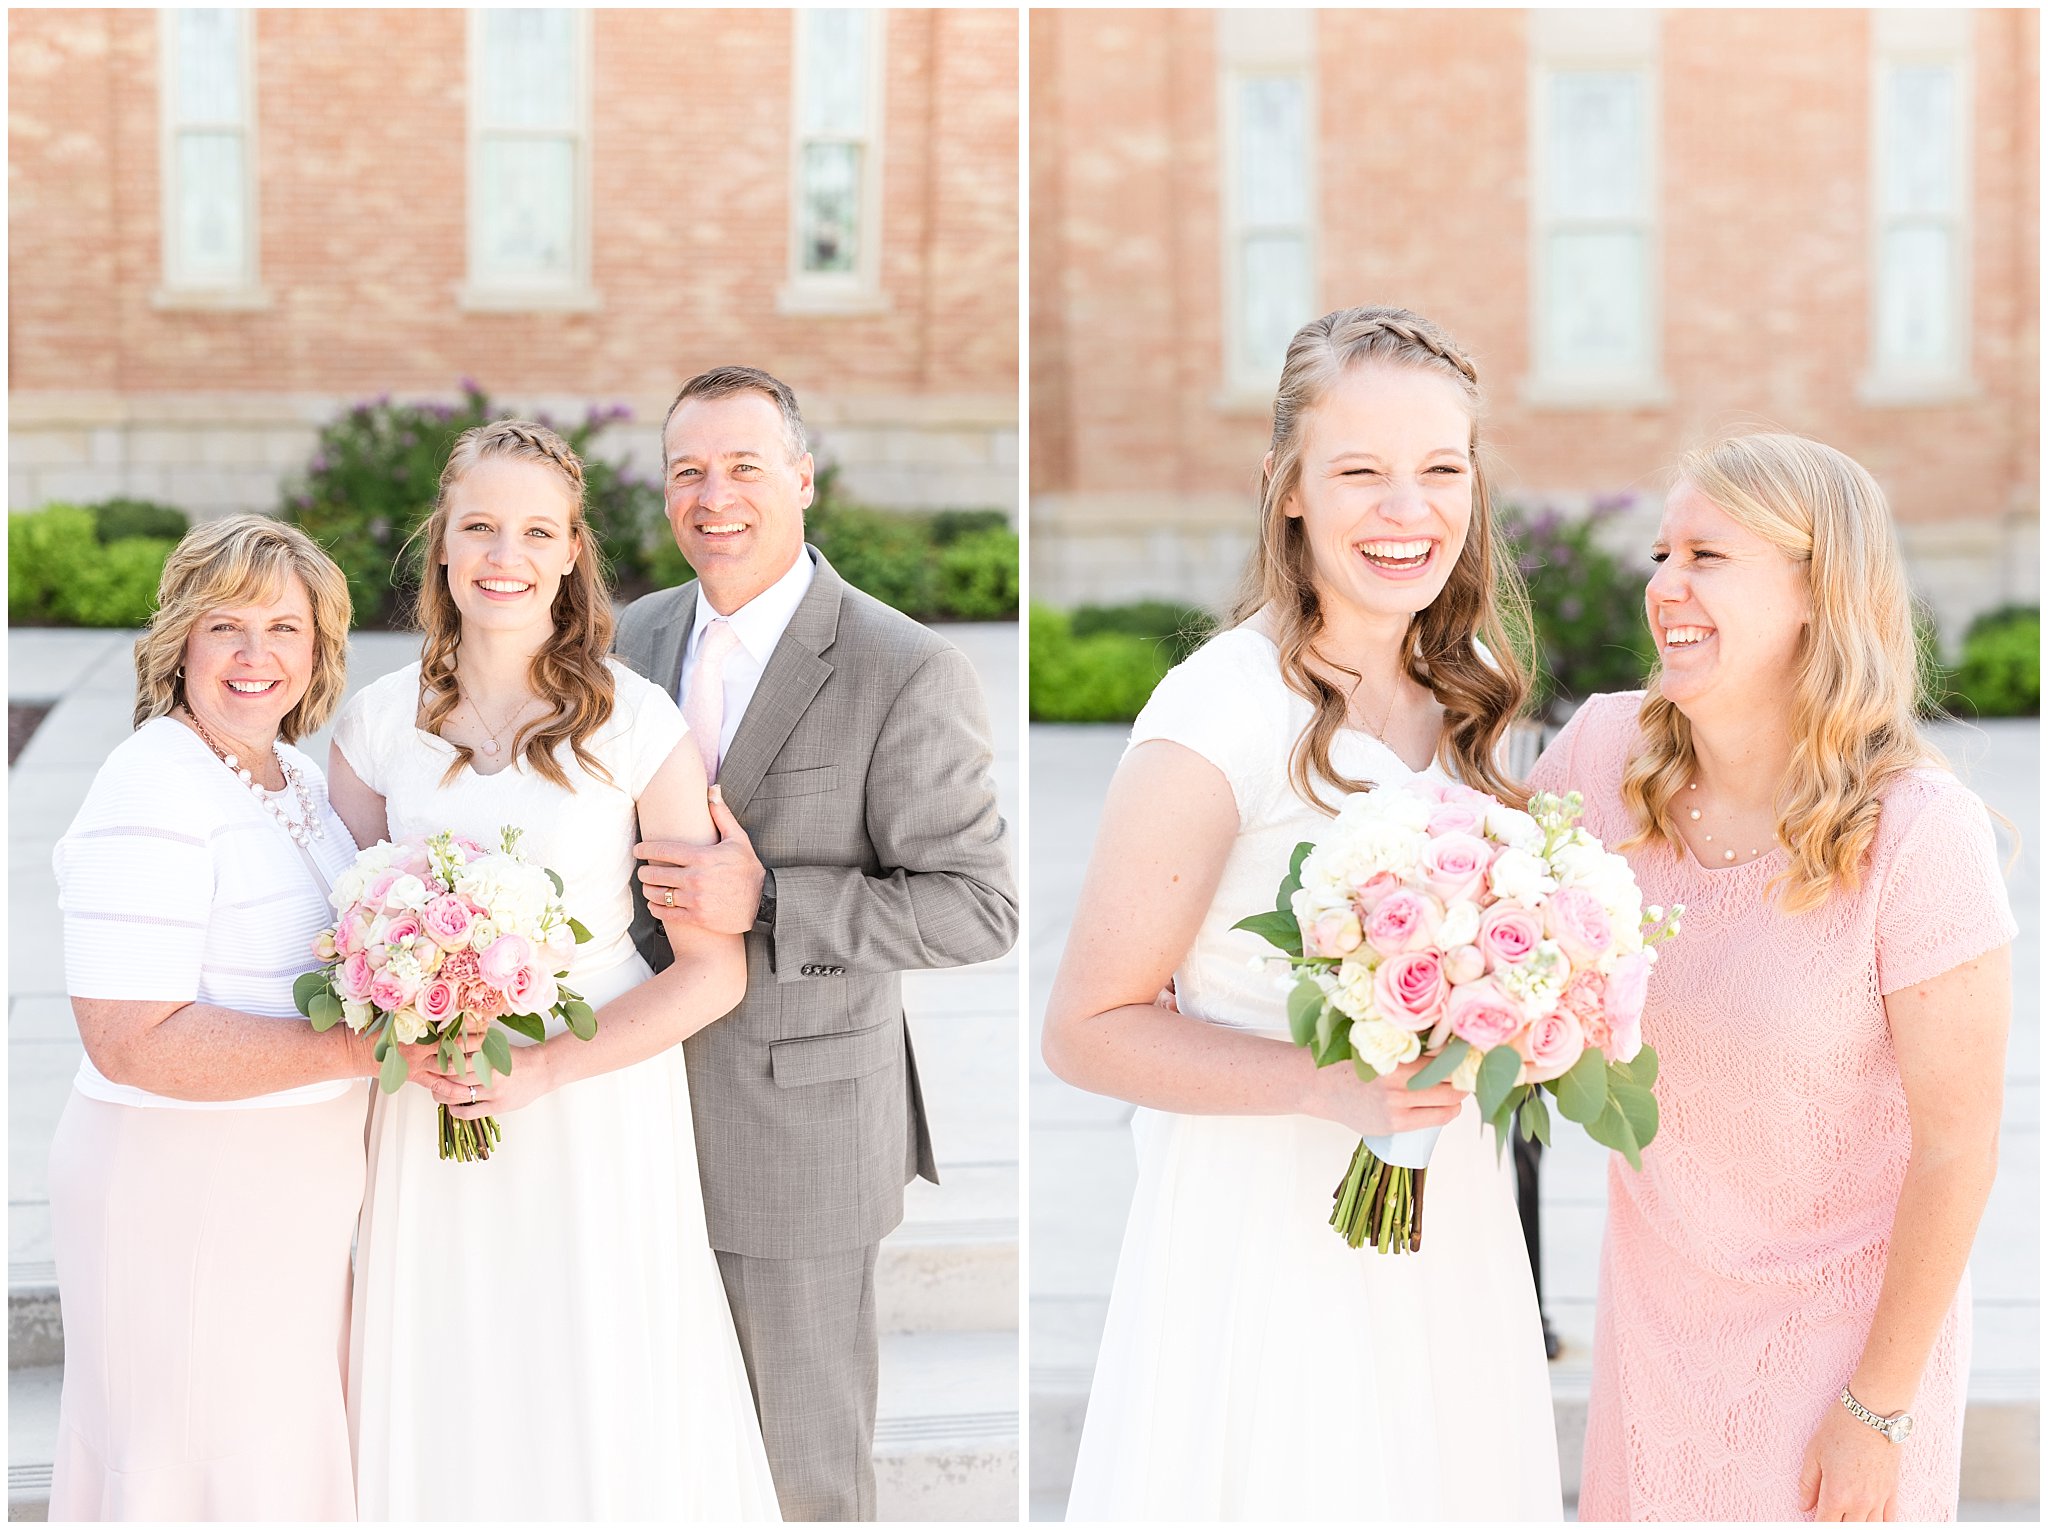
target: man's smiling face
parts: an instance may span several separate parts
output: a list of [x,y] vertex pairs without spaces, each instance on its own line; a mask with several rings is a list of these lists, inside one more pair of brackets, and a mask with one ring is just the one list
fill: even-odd
[[708,601],[723,615],[746,603],[787,573],[803,550],[803,514],[814,498],[814,465],[810,454],[792,455],[792,442],[780,409],[765,393],[743,392],[720,398],[691,398],[678,405],[664,430],[665,508],[679,549],[699,575]]

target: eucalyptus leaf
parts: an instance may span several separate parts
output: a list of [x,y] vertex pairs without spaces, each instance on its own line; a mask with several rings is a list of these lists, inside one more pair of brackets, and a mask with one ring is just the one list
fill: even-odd
[[402,1053],[396,1045],[392,1045],[385,1052],[379,1074],[380,1086],[385,1093],[394,1093],[405,1083],[408,1073],[406,1061]]
[[472,1059],[476,1074],[481,1083],[487,1085],[491,1082],[494,1069],[489,1054],[487,1041],[485,1046],[479,1049]]
[[1289,993],[1287,1004],[1290,1032],[1296,1045],[1308,1046],[1327,998],[1321,987],[1312,977],[1302,977]]
[[1599,1116],[1585,1127],[1589,1136],[1602,1145],[1622,1153],[1633,1169],[1641,1168],[1638,1145],[1629,1121],[1617,1104],[1610,1100]]
[[1354,1068],[1361,1081],[1369,1083],[1379,1078],[1379,1071],[1363,1058],[1358,1056],[1354,1053],[1352,1060]]
[[591,1040],[597,1032],[593,1007],[583,1000],[575,999],[566,1004],[564,1017],[572,1033],[582,1040]]
[[1554,1086],[1559,1111],[1566,1119],[1588,1126],[1599,1117],[1607,1103],[1608,1080],[1607,1065],[1598,1050],[1588,1048],[1570,1070],[1556,1080]]
[[1654,1048],[1644,1043],[1629,1066],[1631,1080],[1645,1090],[1654,1087],[1659,1071],[1659,1060]]
[[326,968],[303,974],[294,981],[293,996],[296,1007],[302,1015],[312,1016],[311,1004],[315,996],[330,991],[329,974]]
[[344,1010],[341,1001],[330,992],[324,991],[313,996],[309,1016],[313,1029],[318,1032],[324,1032],[343,1019]]
[[1270,911],[1266,913],[1250,916],[1231,927],[1249,932],[1265,940],[1291,957],[1298,959],[1304,955],[1299,925],[1291,912]]
[[565,896],[565,887],[562,879],[557,872],[550,868],[543,868],[546,874],[554,888],[557,897]]
[[545,1024],[541,1017],[534,1015],[506,1015],[501,1018],[504,1025],[535,1042],[543,1041],[546,1035]]
[[568,921],[568,925],[577,944],[587,943],[593,938],[590,931],[578,920],[572,917]]
[[1450,1077],[1471,1050],[1470,1043],[1460,1037],[1452,1037],[1434,1059],[1409,1081],[1407,1087],[1412,1090],[1427,1088]]
[[1339,1022],[1345,1019],[1337,1009],[1326,1001],[1322,1006],[1315,1023],[1314,1050],[1318,1066],[1325,1066],[1340,1059],[1336,1052],[1337,1030]]
[[494,1066],[499,1073],[508,1074],[513,1071],[512,1050],[509,1039],[503,1029],[494,1026],[486,1033],[480,1050],[488,1065]]
[[1524,1120],[1532,1123],[1536,1138],[1547,1148],[1550,1144],[1550,1119],[1548,1107],[1544,1099],[1542,1089],[1530,1090],[1530,1096],[1523,1106]]
[[1617,1082],[1610,1086],[1610,1105],[1618,1109],[1628,1122],[1633,1139],[1638,1146],[1647,1146],[1656,1137],[1660,1115],[1657,1099],[1649,1090],[1638,1085]]
[[1489,1050],[1485,1055],[1480,1066],[1475,1091],[1482,1117],[1492,1122],[1499,1116],[1504,1099],[1513,1091],[1523,1063],[1521,1055],[1510,1045],[1504,1043]]
[[1281,885],[1277,896],[1276,910],[1292,917],[1292,895],[1302,887],[1301,871],[1303,864],[1314,849],[1313,841],[1302,841],[1297,844],[1290,858],[1288,875]]

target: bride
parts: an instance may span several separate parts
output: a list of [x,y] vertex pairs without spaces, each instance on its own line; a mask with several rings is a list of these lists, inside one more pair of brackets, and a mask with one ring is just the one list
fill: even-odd
[[[628,940],[636,837],[713,840],[702,763],[670,698],[606,657],[614,621],[582,513],[583,467],[564,441],[542,426],[500,420],[459,438],[422,535],[427,552],[418,604],[424,658],[364,689],[338,722],[330,764],[331,800],[360,845],[449,829],[491,845],[517,825],[525,854],[562,876],[567,909],[594,937],[576,950],[568,982],[598,1008],[595,1040],[556,1033],[517,1052],[509,1075],[451,1077],[377,1098],[370,1124],[368,1186],[357,1247],[349,1375],[359,1514],[366,1519],[776,1519],[776,1498],[721,1280],[706,1238],[681,1040],[733,1009],[745,990],[740,938],[694,932],[680,936],[674,966],[654,977]],[[436,1099],[466,1118],[501,1117],[504,1137],[486,1163],[443,1161],[437,1154]]]
[[[1320,1069],[1289,1040],[1283,998],[1250,960],[1269,948],[1231,924],[1270,908],[1296,842],[1318,836],[1340,794],[1427,775],[1520,799],[1494,763],[1500,738],[1526,693],[1499,615],[1517,587],[1495,571],[1496,547],[1478,449],[1476,372],[1444,332],[1405,310],[1366,307],[1329,314],[1298,331],[1287,352],[1264,469],[1259,539],[1235,622],[1160,682],[1115,777],[1044,1025],[1045,1060],[1071,1084],[1134,1102],[1139,1171],[1067,1509],[1069,1519],[1554,1519],[1562,1509],[1541,1328],[1508,1165],[1483,1136],[1476,1105],[1444,1083],[1410,1092],[1414,1062],[1364,1084],[1348,1066]],[[1428,1170],[1425,1240],[1415,1255],[1351,1250],[1326,1222],[1359,1135],[1446,1124]],[[1179,1012],[1152,1001],[1171,978]]]

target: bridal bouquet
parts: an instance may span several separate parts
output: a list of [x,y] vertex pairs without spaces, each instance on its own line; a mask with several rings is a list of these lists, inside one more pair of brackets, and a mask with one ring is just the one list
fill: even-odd
[[[562,983],[571,953],[590,933],[561,907],[562,882],[554,872],[529,862],[517,847],[522,831],[506,826],[496,851],[448,832],[364,849],[331,890],[338,923],[315,938],[312,951],[326,965],[295,982],[294,1001],[318,1031],[344,1021],[355,1033],[373,1033],[383,1091],[397,1091],[409,1073],[399,1045],[433,1044],[443,1072],[474,1071],[485,1082],[514,1068],[506,1027],[539,1042],[545,1035],[545,1017],[556,1014],[582,1040],[596,1034],[593,1007]],[[439,1110],[441,1159],[487,1160],[502,1131],[494,1119],[457,1120],[444,1105]]]
[[[1364,1080],[1425,1055],[1432,1059],[1408,1084],[1414,1090],[1445,1080],[1476,1097],[1501,1151],[1512,1130],[1550,1142],[1549,1093],[1561,1114],[1640,1169],[1639,1151],[1657,1132],[1656,1055],[1641,1039],[1641,1020],[1656,944],[1678,933],[1682,907],[1646,909],[1628,863],[1575,824],[1583,800],[1539,793],[1522,812],[1469,787],[1418,780],[1347,797],[1322,841],[1299,844],[1273,910],[1238,923],[1286,953],[1291,1035],[1323,1066],[1349,1061]],[[1370,1239],[1381,1252],[1419,1249],[1423,1182],[1439,1127],[1362,1140],[1338,1189],[1331,1224],[1355,1249]]]

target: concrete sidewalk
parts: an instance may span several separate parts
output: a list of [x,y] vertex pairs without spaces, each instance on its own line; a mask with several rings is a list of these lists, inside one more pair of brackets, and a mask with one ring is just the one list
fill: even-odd
[[[1128,734],[1125,727],[1035,726],[1031,730],[1032,851],[1030,924],[1031,1318],[1032,1518],[1057,1519],[1063,1510],[1135,1172],[1127,1103],[1074,1090],[1052,1076],[1038,1055],[1043,1009],[1071,921],[1107,784]],[[2014,1016],[1998,1177],[1974,1251],[1975,1337],[1963,1476],[1964,1518],[2039,1518],[2039,951],[2040,881],[2039,726],[2031,721],[1938,729],[1938,742],[1965,779],[2019,827],[2024,852],[2009,882],[2021,935],[2014,948]],[[1568,1502],[1575,1502],[1587,1387],[1599,1240],[1604,1214],[1606,1152],[1566,1124],[1543,1162],[1542,1185],[1545,1305],[1565,1347],[1551,1369]]]
[[[1019,1493],[1017,955],[993,963],[906,977],[907,1005],[944,1185],[912,1184],[904,1225],[884,1243],[877,1296],[885,1344],[876,1458],[882,1518],[1013,1520]],[[49,1241],[46,1181],[47,1147],[81,1052],[63,991],[62,946],[51,854],[108,750],[130,733],[133,633],[11,628],[8,645],[10,700],[56,704],[9,773],[9,1271],[10,1517],[37,1517],[46,1495],[63,1345]],[[977,666],[993,722],[1000,811],[1015,826],[1021,791],[1017,729],[1019,626],[1001,623],[949,625],[941,629]],[[417,658],[417,636],[361,632],[351,642],[351,690]],[[326,732],[301,746],[324,763]]]

